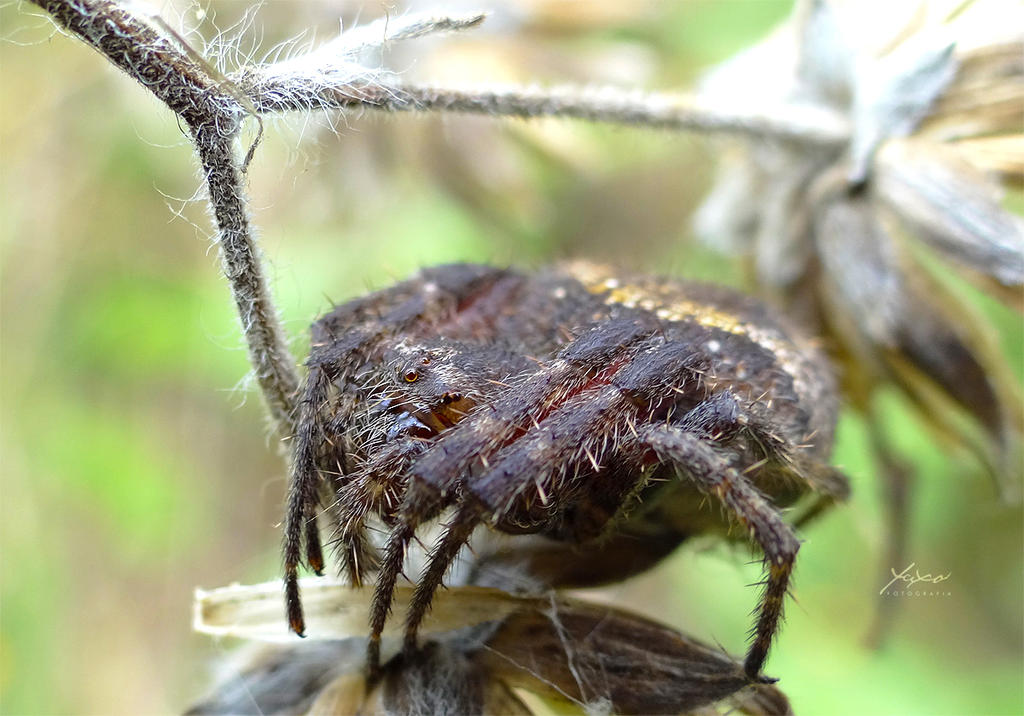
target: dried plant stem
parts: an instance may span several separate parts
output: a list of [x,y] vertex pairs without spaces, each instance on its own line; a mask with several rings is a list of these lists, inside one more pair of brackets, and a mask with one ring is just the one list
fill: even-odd
[[31,0],[51,15],[58,25],[90,44],[114,64],[141,83],[191,126],[210,118],[216,108],[217,95],[224,95],[206,70],[144,18],[111,0]]
[[551,116],[667,129],[740,134],[782,141],[793,141],[830,148],[841,146],[851,138],[849,124],[840,114],[810,106],[781,105],[775,108],[712,105],[691,95],[668,93],[650,93],[612,88],[546,88],[479,86],[454,87],[408,84],[397,81],[359,79],[335,85],[320,85],[282,80],[262,81],[249,75],[239,77],[239,88],[247,94],[258,112],[265,113],[319,109],[363,107],[385,111],[436,111],[530,118]]
[[214,71],[147,21],[111,0],[32,0],[52,15],[59,25],[87,42],[152,92],[188,124],[199,155],[218,232],[217,238],[225,274],[229,281],[249,349],[249,355],[278,437],[284,438],[294,433],[294,403],[299,380],[269,289],[248,219],[241,166],[233,144],[246,111]]
[[223,136],[216,125],[207,124],[194,129],[195,142],[202,164],[217,225],[224,271],[231,285],[233,295],[249,348],[250,360],[279,436],[286,437],[294,434],[294,404],[299,382],[293,358],[287,348],[286,339],[263,274],[261,258],[250,229],[242,184],[242,178],[231,136]]

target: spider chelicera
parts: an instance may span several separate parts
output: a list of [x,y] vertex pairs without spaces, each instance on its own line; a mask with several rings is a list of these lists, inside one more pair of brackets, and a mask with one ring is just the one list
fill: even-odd
[[[316,322],[298,421],[285,531],[286,606],[290,628],[300,636],[306,631],[296,575],[302,562],[318,573],[325,569],[317,516],[328,514],[343,571],[354,586],[375,579],[368,659],[371,675],[379,668],[380,639],[409,544],[420,525],[451,513],[420,577],[407,618],[405,648],[415,649],[417,630],[449,566],[480,524],[504,533],[541,535],[554,551],[542,570],[550,587],[618,580],[649,566],[690,536],[728,529],[733,523],[762,550],[767,573],[744,669],[757,679],[779,625],[799,541],[780,511],[806,493],[814,495],[801,521],[848,493],[846,477],[827,465],[837,408],[834,381],[821,353],[762,304],[723,288],[650,277],[618,277],[596,265],[573,263],[530,273],[473,265],[450,265],[422,270],[416,277],[340,306]],[[388,536],[379,548],[368,536],[369,528],[383,525]],[[708,498],[723,509],[706,510]]]

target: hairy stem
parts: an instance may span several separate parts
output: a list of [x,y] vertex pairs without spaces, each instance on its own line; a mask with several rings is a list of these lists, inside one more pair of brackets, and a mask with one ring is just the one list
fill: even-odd
[[337,83],[310,82],[304,77],[261,77],[251,70],[238,77],[239,89],[250,98],[257,112],[268,113],[317,109],[345,109],[363,107],[385,111],[435,111],[529,118],[550,116],[667,129],[739,134],[834,148],[850,140],[850,126],[842,116],[819,107],[788,105],[769,108],[740,105],[730,106],[712,105],[691,95],[667,93],[650,93],[612,88],[456,87],[409,84],[398,81],[361,77]]
[[286,340],[263,273],[261,257],[249,226],[242,176],[234,149],[232,136],[225,136],[214,123],[193,127],[193,134],[202,165],[219,233],[218,237],[225,274],[229,281],[249,350],[249,357],[279,437],[293,436],[295,428],[295,403],[299,382],[293,358],[287,348]]
[[218,79],[218,73],[207,65],[190,49],[159,31],[159,26],[110,0],[32,0],[51,15],[60,26],[87,42],[130,76],[140,82],[189,125],[199,155],[218,232],[217,242],[248,346],[249,355],[278,436],[284,438],[294,433],[294,402],[299,380],[270,292],[249,223],[241,167],[233,145],[246,111],[236,98],[237,90]]
[[92,46],[127,74],[137,80],[191,126],[199,124],[217,114],[228,113],[236,117],[240,110],[237,102],[219,88],[208,70],[151,21],[112,0],[30,0],[51,15],[58,25]]

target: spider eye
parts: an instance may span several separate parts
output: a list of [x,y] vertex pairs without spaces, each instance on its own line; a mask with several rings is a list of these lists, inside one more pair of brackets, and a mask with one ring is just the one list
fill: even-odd
[[429,365],[431,361],[430,357],[428,356],[423,358],[421,362],[423,366],[424,365]]
[[415,382],[420,376],[416,370],[408,370],[404,373],[403,377],[406,382],[409,383]]

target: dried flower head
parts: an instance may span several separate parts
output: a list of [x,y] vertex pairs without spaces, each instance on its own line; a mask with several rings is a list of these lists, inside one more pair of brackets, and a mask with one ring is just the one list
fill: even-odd
[[[197,592],[195,626],[202,633],[253,639],[259,646],[241,654],[241,663],[206,699],[188,710],[193,714],[252,712],[284,714],[415,714],[482,713],[522,714],[571,710],[589,713],[683,713],[716,714],[723,710],[751,714],[790,714],[788,700],[775,686],[750,683],[740,663],[719,650],[626,611],[553,594],[547,597],[515,596],[500,590],[469,586],[454,587],[438,597],[423,629],[432,639],[418,654],[391,659],[378,682],[369,685],[365,679],[363,635],[373,592],[320,578],[303,580],[313,641],[294,646],[295,637],[283,631],[279,613],[280,588],[278,582]],[[414,589],[403,585],[396,596],[396,612],[407,611]],[[392,627],[384,647],[398,650],[400,630]]]
[[895,5],[880,25],[864,6],[815,0],[799,3],[794,16],[771,37],[713,71],[702,87],[706,98],[743,96],[749,102],[806,104],[844,113],[851,126],[849,143],[834,149],[798,142],[734,145],[696,221],[698,235],[722,249],[749,256],[758,284],[784,301],[828,337],[845,367],[847,396],[856,407],[867,412],[879,385],[897,385],[939,432],[967,445],[1001,481],[1005,494],[1014,494],[1019,471],[1016,451],[1022,422],[1019,388],[980,321],[951,292],[942,278],[950,266],[1017,307],[1024,297],[1024,221],[1004,208],[998,178],[1019,183],[1024,176],[1024,23],[1020,6],[1007,3],[925,3]]

